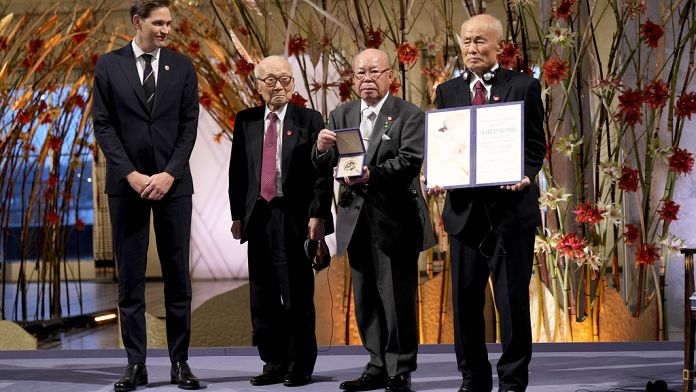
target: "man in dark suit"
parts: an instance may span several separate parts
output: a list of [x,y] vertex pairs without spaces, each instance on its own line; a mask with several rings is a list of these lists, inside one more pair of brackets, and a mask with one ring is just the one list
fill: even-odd
[[301,107],[288,102],[294,90],[294,83],[291,66],[285,57],[269,56],[255,67],[256,88],[266,104],[239,112],[236,117],[229,172],[229,195],[233,224],[231,230],[234,238],[248,243],[248,260],[253,337],[264,365],[263,372],[249,380],[255,386],[282,383],[286,386],[301,386],[310,382],[317,354],[317,344],[315,335],[314,276],[310,261],[304,252],[305,239],[322,240],[325,234],[333,231],[331,211],[332,180],[330,175],[319,175],[311,162],[311,150],[323,125],[323,120],[319,112]]
[[410,391],[410,373],[415,370],[418,342],[418,330],[416,314],[416,296],[418,280],[418,254],[424,247],[424,230],[432,232],[426,206],[420,189],[419,176],[423,156],[424,114],[418,107],[388,93],[393,75],[388,57],[384,52],[374,49],[366,49],[354,58],[354,84],[361,98],[342,105],[331,112],[327,130],[321,130],[314,155],[315,165],[325,171],[330,171],[337,164],[336,129],[359,127],[367,149],[363,176],[341,179],[344,189],[337,210],[337,254],[348,252],[355,298],[355,314],[363,345],[370,354],[370,360],[359,379],[342,382],[340,388],[347,391],[360,391],[384,388],[389,391]]
[[[502,23],[490,15],[478,15],[465,22],[461,29],[463,61],[467,69],[463,76],[441,84],[436,91],[437,108],[447,108],[499,102],[524,101],[524,179],[518,183],[506,186],[448,190],[442,216],[445,229],[450,235],[452,266],[455,348],[459,368],[464,378],[459,392],[486,392],[492,390],[492,373],[486,350],[483,311],[485,300],[485,290],[491,271],[493,275],[495,299],[500,317],[503,353],[497,364],[500,391],[524,391],[528,383],[528,367],[532,353],[528,287],[531,275],[535,229],[540,222],[540,214],[534,180],[542,165],[545,152],[545,139],[543,131],[543,110],[540,93],[540,83],[526,74],[499,68],[497,62],[497,55],[502,52],[504,43]],[[431,194],[442,193],[442,188],[433,186]]]
[[196,138],[198,115],[197,77],[192,62],[185,56],[164,48],[172,19],[169,9],[169,0],[134,0],[130,11],[136,37],[124,47],[101,56],[96,66],[93,93],[93,119],[96,139],[107,160],[106,191],[108,196],[119,282],[118,297],[122,337],[128,358],[128,365],[123,376],[114,385],[115,391],[129,391],[147,383],[145,307],[144,293],[150,214],[154,214],[154,226],[164,282],[167,336],[171,366],[171,381],[183,389],[198,389],[200,384],[187,365],[191,318],[191,288],[189,270],[189,251],[193,185],[188,162]]

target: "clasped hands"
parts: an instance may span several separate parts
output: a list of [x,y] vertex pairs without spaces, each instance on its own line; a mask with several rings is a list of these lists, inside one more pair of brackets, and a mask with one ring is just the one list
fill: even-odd
[[170,189],[174,181],[174,177],[170,174],[166,172],[159,173],[151,176],[145,175],[136,171],[132,171],[126,178],[130,186],[139,194],[142,199],[156,201],[161,200],[167,193]]

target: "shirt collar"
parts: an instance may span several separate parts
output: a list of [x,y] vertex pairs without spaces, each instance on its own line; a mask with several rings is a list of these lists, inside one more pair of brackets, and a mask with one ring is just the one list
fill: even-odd
[[386,100],[390,94],[391,93],[387,93],[378,103],[373,106],[369,106],[365,101],[361,99],[360,108],[361,113],[363,113],[367,108],[372,107],[372,108],[376,115],[378,115],[381,110],[381,108]]
[[[275,111],[275,113],[280,121],[283,122],[287,109],[288,105],[287,103],[280,108],[280,109]],[[267,105],[264,105],[265,110],[264,111],[264,120],[266,120],[268,116],[268,114],[272,112],[271,111],[268,107]]]
[[[135,58],[138,59],[145,53],[135,42],[134,38],[132,41],[132,46]],[[153,51],[149,53],[153,56],[153,60],[159,60],[160,48],[156,47]]]

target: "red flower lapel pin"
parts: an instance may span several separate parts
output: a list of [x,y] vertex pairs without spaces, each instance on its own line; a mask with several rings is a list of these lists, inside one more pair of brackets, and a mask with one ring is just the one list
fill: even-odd
[[493,101],[496,102],[500,101],[500,96],[496,96],[498,95],[494,96],[493,97]]
[[293,133],[293,131],[291,130],[287,130],[286,133],[287,136],[291,136]]

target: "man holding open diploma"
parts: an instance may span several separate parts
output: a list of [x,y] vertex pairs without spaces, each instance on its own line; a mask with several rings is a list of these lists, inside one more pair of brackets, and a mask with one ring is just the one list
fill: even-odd
[[[543,113],[539,82],[525,74],[499,68],[496,55],[502,52],[504,42],[501,22],[488,15],[478,15],[464,22],[461,29],[462,55],[467,70],[462,76],[444,83],[436,89],[437,108],[450,108],[491,103],[524,101],[524,140],[523,179],[515,184],[448,190],[443,211],[443,221],[451,242],[455,344],[458,367],[464,377],[459,392],[492,391],[492,374],[485,344],[483,309],[485,301],[485,287],[492,271],[496,302],[500,316],[503,352],[497,364],[499,391],[524,391],[528,383],[528,367],[532,352],[528,288],[531,274],[535,229],[541,220],[534,180],[542,165],[545,152],[545,140],[542,121]],[[444,193],[444,189],[428,180],[429,194]]]

